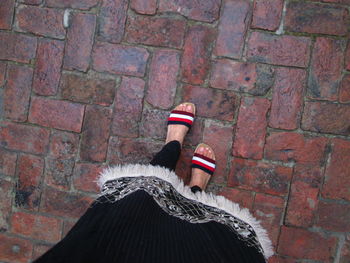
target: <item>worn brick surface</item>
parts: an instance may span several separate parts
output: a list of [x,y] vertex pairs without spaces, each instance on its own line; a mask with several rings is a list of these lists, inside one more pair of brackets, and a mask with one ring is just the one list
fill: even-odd
[[80,132],[83,120],[84,110],[84,106],[79,104],[70,103],[65,101],[53,100],[40,97],[33,97],[31,101],[30,111],[29,116],[29,122],[38,124],[44,126],[59,129],[77,132]]
[[342,61],[344,56],[343,51],[346,42],[339,40],[335,40],[328,38],[317,38],[314,47],[314,49],[311,61],[311,71],[309,76],[308,85],[308,92],[310,97],[313,98],[333,101],[338,99],[338,91],[342,73]]
[[15,0],[3,0],[0,7],[0,29],[11,29],[12,26],[13,12],[15,4]]
[[350,75],[345,75],[342,80],[341,85],[340,91],[339,94],[339,101],[345,103],[346,103],[350,102]]
[[64,42],[55,40],[48,40],[44,39],[39,41],[33,80],[33,91],[38,94],[47,96],[54,95],[57,93],[60,78],[64,47]]
[[282,14],[283,4],[283,0],[255,0],[254,3],[253,17],[251,26],[254,28],[264,29],[273,31],[277,30],[280,24],[280,22]]
[[[179,53],[169,50],[159,50],[154,53],[152,61],[150,68],[148,88],[146,98],[147,101],[154,106],[166,109],[173,105],[175,95],[177,86],[176,82],[179,69]],[[162,96],[157,95],[160,93]]]
[[[311,42],[308,37],[299,37],[287,35],[280,36],[267,33],[257,32],[253,32],[250,36],[249,40],[248,47],[247,55],[249,60],[271,64],[281,65],[288,66],[294,66],[303,67],[307,66],[309,58],[310,49],[309,47]],[[295,48],[297,45],[297,49]]]
[[142,110],[143,105],[142,104],[144,93],[145,82],[141,79],[132,77],[123,77],[115,98],[114,110],[114,114],[112,128],[112,133],[118,135],[128,137],[137,137],[138,135],[139,122],[141,118]]
[[234,92],[228,91],[222,91],[205,88],[194,86],[187,85],[183,87],[183,101],[193,102],[196,106],[197,115],[199,116],[213,118],[217,119],[222,120],[232,121],[233,119],[237,101],[237,97]]
[[256,98],[244,97],[242,99],[237,122],[237,127],[235,135],[235,139],[233,147],[233,155],[235,156],[254,159],[261,159],[263,155],[263,151],[265,140],[267,122],[266,118],[267,112],[270,107],[270,102],[266,99],[260,98]]
[[301,116],[301,107],[303,103],[303,92],[305,83],[306,75],[306,71],[299,69],[295,69],[279,68],[276,72],[276,77],[273,89],[273,94],[271,107],[271,111],[269,121],[269,126],[276,128],[289,130],[296,129],[299,124]]
[[156,13],[157,5],[157,0],[131,0],[130,3],[130,7],[136,12],[142,14],[147,14],[152,15]]
[[69,231],[89,206],[100,189],[95,182],[102,170],[109,165],[132,163],[148,163],[162,147],[166,138],[168,113],[181,102],[188,101],[196,104],[195,121],[184,142],[175,173],[188,185],[191,178],[191,160],[195,148],[201,141],[210,144],[216,153],[217,168],[208,185],[207,192],[222,195],[250,210],[266,229],[276,254],[267,263],[348,263],[350,256],[349,226],[350,192],[349,180],[350,140],[350,84],[349,0],[292,1],[276,0],[208,0],[204,1],[172,0],[3,0],[0,5],[0,251],[0,263],[28,262],[44,253]]
[[31,242],[28,240],[23,239],[18,237],[14,237],[8,236],[4,234],[0,234],[0,260],[5,261],[24,263],[29,261],[28,260],[31,258],[33,246]]
[[18,62],[28,63],[35,58],[36,51],[37,45],[37,40],[35,37],[29,36],[22,34],[18,34],[1,31],[0,34],[0,46],[2,47],[0,50],[0,59],[6,60],[10,60]]
[[[110,123],[112,119],[112,110],[98,106],[87,106],[85,116],[84,124],[82,130],[82,135],[80,156],[81,160],[90,161],[96,161],[101,162],[105,161],[107,150],[109,133],[110,129]],[[99,125],[95,125],[95,123],[99,123]]]
[[326,168],[325,175],[325,179],[324,186],[322,189],[322,195],[328,198],[337,199],[341,199],[350,200],[350,183],[348,179],[348,176],[350,172],[350,167],[348,163],[350,155],[350,141],[341,139],[332,139],[332,147],[333,147],[329,162]]
[[64,63],[64,69],[86,71],[89,65],[90,61],[90,55],[92,48],[95,29],[96,23],[96,19],[95,15],[91,14],[85,14],[77,13],[72,15],[70,19],[70,26],[67,33],[67,38],[65,50]]
[[146,16],[137,16],[135,17],[130,17],[126,31],[126,41],[133,43],[141,43],[147,45],[151,45],[168,47],[179,48],[182,46],[182,40],[184,36],[185,32],[186,24],[184,20],[165,18],[157,18]]
[[292,175],[292,169],[289,167],[285,167],[257,161],[234,158],[231,164],[231,170],[228,179],[228,186],[237,186],[243,189],[252,190],[268,193],[274,195],[283,195],[287,194],[288,190],[288,185]]
[[182,71],[182,77],[183,81],[188,83],[195,84],[202,84],[206,78],[210,67],[210,60],[209,62],[210,54],[210,46],[214,40],[215,34],[214,29],[200,25],[194,25],[188,29],[185,41],[181,67]]
[[101,9],[100,7],[99,26],[98,31],[99,39],[102,40],[114,43],[119,43],[122,39],[124,34],[126,15],[128,4],[128,0],[102,0]]
[[330,133],[335,134],[350,135],[350,105],[346,105],[336,104],[324,102],[306,102],[302,119],[302,129],[312,131],[323,133]]
[[61,81],[60,85],[61,93],[62,98],[76,102],[98,104],[103,106],[107,106],[112,104],[114,99],[115,93],[115,81],[111,79],[93,78],[80,75],[70,74],[63,74],[61,77]]
[[207,22],[212,22],[218,18],[220,9],[220,0],[209,0],[202,2],[183,0],[174,1],[170,0],[159,0],[159,12],[176,12],[191,19],[196,20]]
[[250,5],[248,1],[240,0],[238,1],[224,1],[223,11],[220,19],[219,30],[216,45],[214,51],[215,55],[220,56],[224,56],[232,58],[240,58],[242,53],[245,36],[248,25],[248,21],[250,20]]
[[324,262],[332,262],[332,257],[333,259],[336,243],[336,237],[327,237],[315,232],[311,232],[303,229],[283,226],[281,229],[281,234],[279,243],[278,252],[295,258],[300,258],[323,261]]
[[96,71],[127,75],[138,76],[144,76],[145,72],[146,65],[149,54],[146,49],[137,47],[130,46],[109,44],[110,43],[97,42],[94,47],[92,56],[93,60],[93,67]]
[[34,238],[34,239],[43,240],[49,242],[56,242],[60,240],[61,234],[61,230],[62,220],[57,219],[55,218],[21,212],[17,212],[12,215],[12,232],[21,235]]
[[324,5],[313,3],[290,2],[287,7],[286,20],[285,22],[286,30],[296,32],[317,33],[321,34],[340,35],[344,35],[347,33],[347,29],[349,18],[349,14],[348,10],[344,7],[328,5]]
[[62,39],[65,37],[65,30],[63,26],[63,10],[58,9],[44,8],[32,6],[20,6],[17,10],[16,18],[16,22],[18,26],[18,30],[24,32],[28,32],[39,35]]
[[47,0],[45,4],[49,7],[69,8],[77,9],[86,10],[95,6],[99,3],[99,0],[86,0],[82,1],[78,0]]
[[8,65],[8,70],[7,83],[4,90],[4,103],[3,108],[5,117],[6,117],[15,121],[23,122],[27,120],[28,111],[30,96],[32,79],[33,71],[31,68],[22,66],[14,65]]

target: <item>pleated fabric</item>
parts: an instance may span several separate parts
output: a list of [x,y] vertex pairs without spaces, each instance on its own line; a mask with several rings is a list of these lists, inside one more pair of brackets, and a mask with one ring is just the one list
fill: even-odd
[[179,263],[197,262],[204,263],[261,263],[266,262],[264,257],[255,247],[250,247],[238,238],[233,231],[229,231],[226,225],[212,221],[205,223],[191,223],[177,217],[172,216],[165,212],[146,191],[138,190],[115,202],[109,202],[104,195],[96,200],[62,240],[33,263],[119,263],[147,262],[154,263],[160,262]]

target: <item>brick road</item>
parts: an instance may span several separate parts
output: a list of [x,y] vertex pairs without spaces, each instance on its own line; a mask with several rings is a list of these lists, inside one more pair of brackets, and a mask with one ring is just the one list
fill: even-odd
[[161,148],[166,132],[166,118],[173,107],[182,101],[191,101],[197,104],[197,118],[185,144],[177,172],[187,183],[190,175],[189,164],[195,145],[204,140],[215,148],[219,168],[210,183],[208,191],[220,194],[251,209],[269,231],[276,253],[269,263],[283,262],[350,262],[350,93],[349,0],[298,1],[268,0],[207,0],[203,1],[177,0],[1,0],[0,12],[0,95],[1,114],[0,137],[0,262],[28,262],[44,252],[63,237],[96,196],[98,189],[93,181],[101,170],[108,165],[132,162],[148,162],[153,154]]

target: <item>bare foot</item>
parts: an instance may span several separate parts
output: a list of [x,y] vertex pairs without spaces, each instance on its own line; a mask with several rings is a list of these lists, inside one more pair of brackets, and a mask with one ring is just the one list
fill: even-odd
[[[197,185],[198,186],[203,190],[205,189],[211,176],[211,175],[200,169],[196,168],[192,168],[192,172],[191,179],[190,184],[189,182],[190,187]],[[211,148],[207,147],[200,146],[196,151],[196,153],[198,153],[211,159],[215,160],[215,156],[213,151]]]
[[[181,146],[182,146],[184,138],[187,133],[189,129],[187,126],[179,124],[174,124],[172,125],[168,125],[167,135],[165,143],[166,144],[171,141],[176,140],[180,142]],[[182,103],[175,108],[175,110],[184,111],[192,113],[194,113],[194,108],[193,106],[188,104]]]

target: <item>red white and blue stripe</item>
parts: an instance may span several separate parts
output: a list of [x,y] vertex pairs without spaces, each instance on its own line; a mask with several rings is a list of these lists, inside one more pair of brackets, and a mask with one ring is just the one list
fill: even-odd
[[216,166],[215,164],[215,160],[212,159],[198,153],[194,153],[194,155],[192,159],[192,168],[198,168],[202,170],[211,175],[213,175]]
[[181,124],[191,128],[192,124],[194,120],[194,114],[189,112],[176,110],[172,110],[168,119],[168,125],[177,124]]

